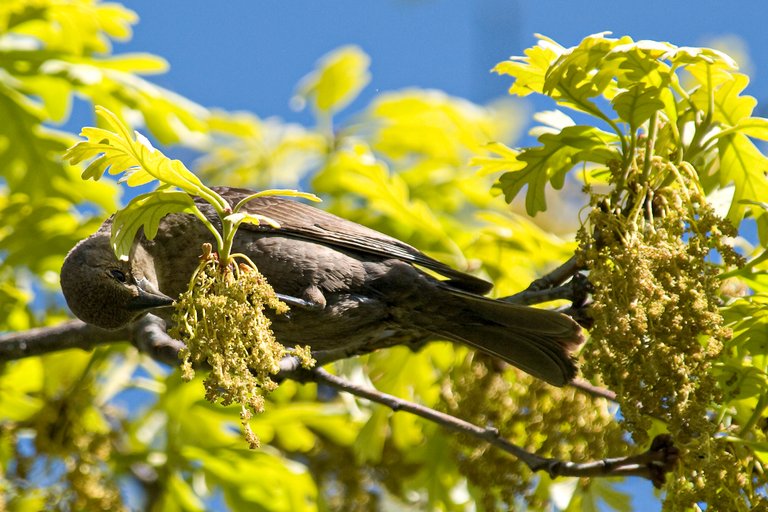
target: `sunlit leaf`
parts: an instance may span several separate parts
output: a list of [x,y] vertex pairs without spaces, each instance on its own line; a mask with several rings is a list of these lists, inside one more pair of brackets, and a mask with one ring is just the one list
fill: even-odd
[[576,67],[563,67],[562,72],[548,76],[545,86],[545,93],[552,95],[560,105],[582,112],[594,115],[598,114],[600,110],[596,103],[590,99],[599,95],[607,84],[601,85],[593,83],[586,70]]
[[36,512],[45,509],[47,500],[44,492],[40,489],[31,489],[23,495],[13,497],[8,503],[8,510],[11,512]]
[[[594,115],[599,109],[595,103],[590,99],[603,94],[610,98],[613,94],[605,91],[613,85],[614,79],[612,73],[606,72],[610,67],[605,58],[614,46],[631,41],[627,36],[618,40],[606,37],[606,32],[586,37],[575,47],[568,49],[550,68],[547,72],[543,93],[551,96],[562,105]],[[596,74],[592,72],[600,66],[602,72]]]
[[742,91],[745,89],[749,82],[749,78],[745,75],[739,74],[734,74],[733,79],[726,82],[720,87],[716,91],[714,95],[715,117],[716,122],[722,120],[730,126],[734,126],[751,115],[757,103],[756,99],[750,96],[741,95]]
[[768,140],[768,119],[758,117],[740,118],[734,127],[738,131],[750,137],[762,140]]
[[720,364],[716,369],[714,374],[719,381],[720,386],[730,399],[741,400],[762,395],[768,386],[768,376],[756,368],[734,364]]
[[408,232],[420,230],[423,236],[427,236],[440,241],[448,241],[449,239],[439,221],[426,204],[410,197],[408,185],[401,176],[390,172],[385,163],[377,159],[366,144],[356,142],[354,145],[337,151],[321,172],[316,175],[313,181],[314,188],[321,192],[344,190],[358,194],[370,202],[372,208],[382,212],[397,220],[397,225]]
[[[731,184],[735,185],[735,191],[728,217],[733,223],[738,223],[748,207],[742,200],[760,200],[768,197],[768,178],[765,173],[768,168],[768,157],[762,154],[746,135],[737,133],[719,139],[718,146],[720,157],[720,183],[722,187]],[[766,212],[760,211],[758,222],[765,222],[768,218]]]
[[549,69],[553,62],[566,50],[549,38],[539,36],[539,41],[537,45],[525,50],[525,57],[513,57],[509,60],[497,64],[492,70],[498,74],[511,76],[515,79],[509,90],[510,95],[526,96],[532,93],[543,93],[546,76]]
[[463,99],[452,97],[439,91],[410,89],[394,93],[381,94],[370,106],[367,114],[376,130],[372,137],[374,150],[393,160],[420,158],[455,165],[462,165],[471,154],[476,152],[503,129],[499,116],[489,109],[484,109]]
[[316,500],[317,490],[306,468],[298,463],[264,451],[224,451],[213,453],[201,450],[194,446],[185,446],[183,454],[191,460],[199,461],[201,468],[209,481],[220,486],[224,494],[225,499],[235,510],[269,510],[291,512],[313,510]]
[[178,187],[192,195],[203,195],[206,188],[199,179],[178,160],[170,160],[150,145],[146,138],[137,133],[133,137],[128,129],[114,114],[103,108],[97,108],[97,112],[108,124],[113,131],[99,128],[84,128],[82,133],[87,139],[70,148],[64,156],[74,164],[94,157],[99,164],[91,163],[84,173],[83,179],[99,179],[104,171],[114,175],[126,173],[121,179],[131,186],[139,186],[155,180]]
[[384,407],[379,406],[374,408],[373,413],[360,431],[355,443],[355,452],[358,462],[363,463],[368,462],[375,463],[381,460],[383,456],[383,449],[387,434],[389,411]]
[[544,125],[540,127],[535,127],[531,129],[530,134],[538,136],[544,133],[558,133],[565,128],[576,124],[574,120],[562,111],[557,109],[555,110],[536,112],[533,116],[534,120]]
[[203,512],[206,508],[204,502],[196,494],[189,484],[186,482],[178,472],[173,472],[168,477],[166,481],[166,486],[164,499],[169,501],[164,505],[166,510],[175,508],[176,510],[188,512]]
[[104,69],[112,69],[129,73],[148,74],[161,73],[166,72],[169,68],[168,62],[164,59],[154,55],[145,53],[133,53],[117,55],[100,61],[100,66]]
[[675,47],[668,43],[652,41],[639,41],[635,43],[620,44],[612,48],[606,56],[607,61],[614,61],[618,62],[618,67],[609,67],[607,71],[615,72],[618,86],[622,88],[629,88],[634,85],[661,89],[669,85],[671,67],[660,58]]
[[612,106],[621,119],[629,124],[632,130],[636,129],[646,121],[656,112],[664,108],[664,104],[659,98],[660,90],[652,87],[644,87],[638,84],[631,87],[615,96],[612,101]]
[[714,65],[718,67],[730,70],[734,70],[739,67],[734,60],[726,54],[718,50],[709,48],[693,47],[682,46],[671,49],[665,54],[663,58],[670,61],[677,66],[684,65],[697,64]]
[[479,172],[486,174],[495,174],[501,172],[513,172],[524,168],[526,163],[518,159],[519,151],[508,147],[501,143],[493,142],[488,144],[485,148],[492,156],[475,156],[470,161],[470,165],[478,167]]
[[297,187],[302,179],[315,169],[318,162],[322,161],[327,150],[327,140],[322,134],[295,124],[283,122],[274,118],[262,120],[255,116],[238,113],[213,112],[208,119],[208,126],[213,135],[201,146],[206,154],[197,163],[197,169],[210,183],[226,183],[231,186],[252,188],[283,187]]
[[359,47],[352,45],[337,49],[323,57],[318,64],[316,70],[304,78],[298,88],[298,95],[310,101],[315,109],[321,112],[334,112],[342,109],[350,103],[370,81],[370,74],[368,70],[370,59]]
[[181,212],[202,214],[198,212],[193,200],[188,193],[165,188],[161,188],[155,191],[137,196],[115,214],[110,239],[117,258],[127,260],[138,230],[142,228],[146,237],[151,240],[156,236],[161,219],[170,213],[181,213]]
[[239,226],[242,222],[258,225],[265,223],[276,229],[280,228],[280,224],[275,220],[267,216],[242,212],[237,212],[224,217],[224,220],[231,222],[236,226]]
[[0,401],[4,404],[0,412],[0,421],[9,422],[16,422],[25,421],[38,412],[45,404],[42,396],[43,378],[43,367],[40,359],[28,359],[11,362],[0,374]]
[[[515,166],[503,174],[499,179],[497,187],[505,194],[506,201],[510,203],[523,187],[527,186],[526,201],[526,211],[531,215],[546,210],[545,187],[550,182],[555,189],[561,188],[567,173],[579,162],[605,163],[619,156],[617,151],[610,144],[616,139],[612,135],[593,127],[585,126],[569,126],[557,133],[545,133],[539,137],[539,142],[543,145],[526,148],[512,158],[511,153],[505,151],[502,155],[503,161],[508,161]],[[502,167],[503,162],[494,163],[494,168]]]

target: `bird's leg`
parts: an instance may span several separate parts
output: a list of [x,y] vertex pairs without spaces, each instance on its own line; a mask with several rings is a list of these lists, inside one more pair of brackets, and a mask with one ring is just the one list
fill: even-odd
[[530,287],[523,291],[513,295],[501,298],[499,300],[512,303],[526,305],[536,304],[553,300],[562,299],[571,301],[576,308],[584,306],[587,302],[588,296],[591,291],[591,286],[586,276],[577,272],[573,274],[572,279],[564,284],[548,288],[538,289]]
[[591,328],[592,320],[588,312],[589,300],[589,295],[592,291],[592,287],[586,275],[580,273],[581,268],[578,264],[577,260],[574,256],[551,272],[536,280],[525,290],[513,295],[501,298],[499,300],[516,304],[529,305],[560,299],[568,300],[572,302],[571,306],[560,311],[574,318],[578,323],[587,328]]
[[574,255],[561,265],[547,274],[533,281],[525,291],[532,291],[543,290],[553,288],[563,284],[570,278],[578,273],[580,269],[576,256]]
[[296,307],[308,310],[316,310],[323,309],[324,305],[319,303],[310,301],[300,298],[278,293],[276,293],[277,298],[291,307]]
[[567,315],[583,327],[590,330],[594,325],[594,319],[591,317],[589,309],[589,304],[585,304],[584,306],[575,307],[573,306],[561,309],[558,309],[559,312]]

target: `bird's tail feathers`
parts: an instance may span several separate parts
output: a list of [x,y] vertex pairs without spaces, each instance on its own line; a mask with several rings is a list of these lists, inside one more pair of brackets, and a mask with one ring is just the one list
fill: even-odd
[[465,292],[450,290],[452,294],[461,298],[460,317],[452,316],[443,329],[438,325],[435,333],[450,340],[457,341],[498,357],[532,375],[556,386],[564,386],[576,376],[577,368],[572,354],[583,344],[584,338],[580,326],[568,316],[556,312],[508,303],[479,296]]

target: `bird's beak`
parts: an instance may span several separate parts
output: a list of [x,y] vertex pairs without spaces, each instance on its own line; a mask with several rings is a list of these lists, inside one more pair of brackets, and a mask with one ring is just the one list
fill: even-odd
[[138,296],[134,297],[129,304],[129,309],[142,310],[147,310],[171,305],[175,300],[162,293],[150,282],[145,277],[136,281]]

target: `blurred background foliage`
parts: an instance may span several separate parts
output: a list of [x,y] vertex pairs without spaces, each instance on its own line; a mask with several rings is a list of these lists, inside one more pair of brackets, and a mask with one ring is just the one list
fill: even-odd
[[[380,93],[360,110],[337,116],[369,82],[369,58],[359,47],[345,46],[322,58],[296,87],[295,105],[313,110],[315,125],[302,126],[240,112],[211,111],[143,78],[168,68],[163,59],[147,54],[112,55],[111,41],[130,38],[136,14],[118,4],[79,0],[6,0],[0,4],[0,330],[7,332],[60,323],[69,316],[58,291],[58,271],[66,252],[126,201],[114,181],[81,181],[80,170],[62,162],[61,155],[77,136],[55,128],[68,120],[74,100],[103,105],[159,144],[193,149],[196,169],[207,183],[255,188],[296,187],[319,194],[328,210],[404,240],[446,263],[491,279],[499,296],[512,294],[572,255],[576,214],[565,201],[550,200],[545,229],[489,193],[495,177],[468,166],[470,158],[487,155],[489,140],[514,145],[526,112],[519,102],[503,101],[481,106],[436,90],[410,89]],[[39,510],[489,510],[514,508],[586,510],[599,506],[628,511],[631,501],[619,481],[551,480],[531,474],[514,459],[416,418],[314,385],[285,382],[270,397],[266,412],[251,422],[264,447],[249,451],[238,433],[238,411],[206,403],[200,381],[182,383],[178,372],[155,362],[126,343],[85,352],[72,350],[0,365],[0,510]],[[613,405],[569,389],[557,390],[449,343],[434,343],[415,353],[401,347],[334,364],[331,371],[391,394],[449,412],[482,425],[497,425],[511,440],[541,454],[580,461],[625,454],[634,448],[618,425]],[[766,291],[759,264],[746,279]],[[765,310],[755,306],[749,315],[766,326]],[[760,327],[745,326],[735,313],[732,322],[750,334]],[[755,392],[767,385],[761,372]]]

